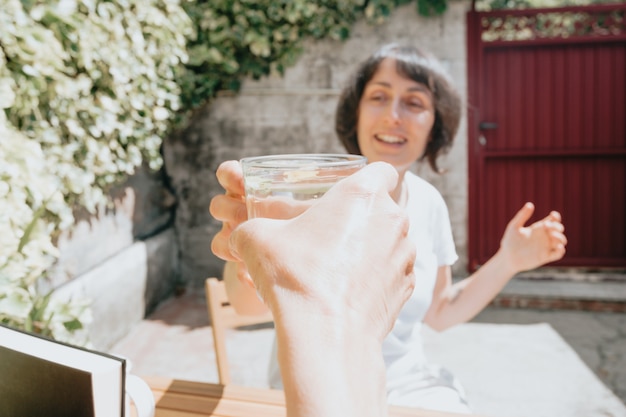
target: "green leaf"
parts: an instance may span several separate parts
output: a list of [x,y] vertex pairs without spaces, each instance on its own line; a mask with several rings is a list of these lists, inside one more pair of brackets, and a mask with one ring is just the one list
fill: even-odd
[[29,316],[33,323],[39,323],[43,322],[46,313],[53,293],[53,291],[50,291],[42,297],[37,298],[34,303],[30,313],[29,312]]
[[419,14],[426,17],[433,16],[441,15],[446,11],[447,7],[447,0],[417,0],[417,9]]
[[83,329],[83,325],[80,321],[79,319],[75,318],[75,319],[68,321],[64,322],[63,324],[66,329],[71,332]]
[[18,245],[17,252],[21,253],[25,245],[30,241],[30,237],[35,227],[42,216],[45,210],[45,206],[41,205],[33,214],[33,218],[24,230]]

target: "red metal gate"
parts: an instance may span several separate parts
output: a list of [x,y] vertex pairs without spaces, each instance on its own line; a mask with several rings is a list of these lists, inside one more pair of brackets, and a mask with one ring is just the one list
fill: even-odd
[[579,267],[626,267],[626,4],[598,6],[468,13],[468,107],[469,203],[469,269],[474,270],[495,253],[507,222],[526,200],[534,202],[537,210],[531,222],[545,216],[551,208],[562,212],[569,241],[565,258],[555,265]]

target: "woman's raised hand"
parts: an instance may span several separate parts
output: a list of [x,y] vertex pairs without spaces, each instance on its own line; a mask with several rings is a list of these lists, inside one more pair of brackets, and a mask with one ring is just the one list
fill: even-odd
[[564,233],[565,229],[559,212],[555,211],[550,212],[546,217],[528,226],[523,226],[531,217],[535,209],[533,203],[527,202],[509,222],[502,239],[500,249],[505,255],[511,267],[515,273],[533,269],[545,264],[559,260],[565,255],[567,240]]

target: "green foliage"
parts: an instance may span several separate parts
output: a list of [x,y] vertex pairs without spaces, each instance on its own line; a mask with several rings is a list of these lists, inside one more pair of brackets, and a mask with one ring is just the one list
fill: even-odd
[[418,0],[418,11],[420,15],[427,16],[435,16],[443,14],[447,9],[447,0]]
[[[196,36],[188,44],[189,60],[181,77],[182,99],[184,108],[192,109],[202,104],[220,90],[238,90],[242,79],[247,76],[257,79],[274,71],[282,74],[286,68],[293,64],[301,52],[303,39],[327,39],[343,40],[349,38],[351,26],[362,17],[372,24],[381,24],[397,6],[409,3],[413,0],[329,0],[321,1],[299,0],[200,0],[182,4],[194,23]],[[446,0],[419,0],[416,4],[421,14],[430,15],[443,13],[446,8]]]

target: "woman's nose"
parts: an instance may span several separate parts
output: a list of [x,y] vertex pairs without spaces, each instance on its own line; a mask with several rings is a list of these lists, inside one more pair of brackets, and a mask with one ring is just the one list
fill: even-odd
[[388,105],[387,112],[386,110],[386,115],[390,122],[394,123],[398,123],[400,121],[401,109],[401,104],[399,101],[395,100],[391,100]]

